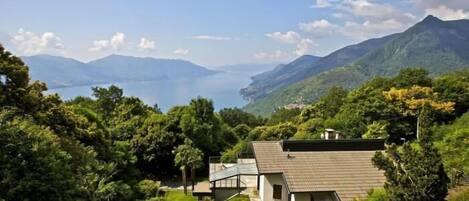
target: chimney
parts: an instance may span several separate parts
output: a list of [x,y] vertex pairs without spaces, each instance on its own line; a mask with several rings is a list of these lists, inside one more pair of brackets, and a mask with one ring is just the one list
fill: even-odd
[[326,130],[325,128],[324,139],[328,140],[334,136],[332,135],[336,132],[335,131],[334,129],[327,128]]
[[341,139],[342,137],[342,133],[340,131],[336,131],[335,135],[335,139]]

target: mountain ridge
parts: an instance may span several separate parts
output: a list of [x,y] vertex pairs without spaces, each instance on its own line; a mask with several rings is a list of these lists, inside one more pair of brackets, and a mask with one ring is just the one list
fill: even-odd
[[59,88],[64,87],[123,82],[142,81],[150,81],[162,79],[206,76],[220,72],[212,70],[185,60],[177,59],[162,59],[150,57],[138,57],[112,54],[102,58],[87,62],[82,62],[72,58],[42,54],[41,55],[25,56],[21,57],[24,62],[29,66],[32,78],[36,80],[41,80],[48,84],[49,88]]
[[[271,82],[272,79],[277,80],[278,77],[282,77],[283,75],[278,75],[275,77],[267,77],[264,79],[253,79],[253,82],[247,87],[239,91],[243,97],[251,102],[255,102],[256,100],[264,97],[270,93],[289,84],[295,83],[322,72],[344,65],[353,61],[364,55],[366,53],[385,44],[399,35],[397,33],[378,38],[369,39],[356,44],[350,45],[335,51],[324,57],[319,58],[317,61],[306,64],[306,66],[299,71],[292,73],[291,80],[282,83],[276,82]],[[295,61],[284,65],[295,65]]]
[[444,21],[432,16],[428,16],[423,20],[401,33],[395,34],[395,38],[389,41],[381,47],[368,52],[362,56],[347,64],[333,68],[284,87],[273,92],[266,97],[255,102],[250,103],[244,107],[245,110],[258,114],[267,115],[277,108],[292,103],[310,103],[315,101],[327,91],[330,87],[337,86],[341,86],[348,89],[352,89],[362,83],[376,76],[394,76],[400,69],[408,67],[420,67],[429,71],[432,76],[436,76],[442,73],[459,69],[469,67],[469,32],[469,28],[465,27],[469,20],[448,21]]

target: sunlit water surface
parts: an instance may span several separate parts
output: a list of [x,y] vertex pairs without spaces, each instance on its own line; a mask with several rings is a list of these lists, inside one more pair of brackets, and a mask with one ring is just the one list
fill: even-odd
[[46,93],[58,93],[64,100],[68,100],[78,96],[91,96],[92,92],[91,87],[95,86],[106,87],[113,84],[123,89],[126,96],[135,96],[139,98],[149,105],[158,104],[162,111],[166,111],[173,106],[188,104],[192,98],[199,96],[212,99],[216,110],[227,107],[241,107],[246,103],[239,94],[240,89],[247,86],[250,82],[250,76],[248,73],[236,72],[224,72],[204,77],[191,79],[180,79],[168,80],[150,81],[119,83],[114,83],[99,85],[79,86],[51,89]]

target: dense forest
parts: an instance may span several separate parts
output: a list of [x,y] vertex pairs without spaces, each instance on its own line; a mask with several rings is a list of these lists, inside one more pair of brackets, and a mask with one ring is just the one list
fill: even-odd
[[[443,197],[447,194],[446,185],[455,186],[468,170],[469,164],[468,160],[469,112],[469,70],[449,73],[436,78],[430,78],[424,69],[405,69],[393,78],[376,77],[354,90],[348,91],[340,87],[332,87],[324,97],[302,109],[288,109],[280,108],[268,118],[257,117],[237,108],[228,108],[215,112],[212,101],[198,96],[186,105],[176,106],[164,113],[155,106],[147,105],[137,98],[124,96],[122,89],[115,86],[104,88],[93,88],[93,97],[79,97],[65,102],[56,95],[43,95],[48,88],[43,82],[30,80],[27,66],[19,59],[0,47],[0,200],[161,200],[157,196],[160,181],[182,173],[182,178],[187,181],[190,174],[192,180],[198,167],[203,172],[209,156],[222,155],[222,161],[234,161],[239,154],[249,152],[249,142],[255,140],[318,139],[325,128],[332,128],[342,132],[346,138],[385,138],[390,145],[384,154],[377,154],[373,160],[376,166],[386,171],[387,179],[384,196],[403,198],[410,200],[423,197],[419,190],[437,183],[442,186],[428,194]],[[416,167],[404,172],[414,178],[421,178],[422,171],[426,174],[435,176],[429,179],[420,179],[416,192],[410,192],[409,188],[398,188],[409,184],[407,180],[395,177],[398,171],[392,164],[400,164],[404,167]],[[392,155],[400,156],[403,160],[393,163]]]

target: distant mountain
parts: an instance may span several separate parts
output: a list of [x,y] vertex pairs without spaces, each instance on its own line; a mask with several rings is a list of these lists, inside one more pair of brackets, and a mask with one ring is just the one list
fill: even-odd
[[102,72],[106,72],[113,75],[114,79],[124,81],[139,81],[152,80],[165,79],[179,77],[195,77],[204,76],[216,72],[207,69],[203,67],[184,60],[168,59],[158,59],[147,57],[144,58],[118,55],[111,55],[104,58],[89,62],[88,65],[92,66]]
[[444,21],[432,16],[428,16],[422,21],[402,33],[391,35],[380,39],[386,39],[383,45],[372,49],[361,56],[345,64],[332,67],[328,70],[289,85],[274,91],[264,98],[248,104],[245,108],[248,111],[266,115],[270,113],[276,108],[292,103],[309,103],[315,101],[327,91],[331,86],[341,86],[351,89],[356,86],[375,76],[392,76],[398,73],[400,69],[407,67],[420,67],[428,70],[433,75],[437,75],[442,73],[464,68],[469,66],[469,20]]
[[267,72],[262,73],[253,77],[252,76],[253,81],[248,87],[241,90],[243,97],[249,100],[252,99],[258,99],[263,97],[272,91],[279,88],[294,82],[304,75],[299,75],[298,73],[308,68],[317,61],[318,61],[320,57],[313,56],[309,55],[305,55],[298,58],[292,62],[288,64],[284,65],[283,64],[279,65],[272,70]]
[[[288,64],[283,67],[281,66],[277,69],[275,69],[271,72],[264,73],[254,77],[253,82],[246,88],[241,90],[242,96],[248,100],[254,102],[279,89],[290,84],[295,83],[322,72],[341,66],[348,64],[354,61],[369,52],[383,46],[383,45],[397,37],[397,34],[393,34],[382,38],[372,39],[353,45],[348,46],[338,50],[322,58],[310,56],[303,56]],[[288,69],[288,71],[283,71],[279,69]]]
[[37,55],[35,56],[22,57],[23,61],[29,66],[31,75],[34,80],[40,80],[46,82],[50,88],[56,88],[60,87],[121,82],[144,81],[150,81],[163,79],[197,77],[204,76],[216,73],[216,71],[210,70],[203,67],[184,60],[145,58],[117,55],[112,55],[93,61],[86,63],[81,62],[73,59],[55,56],[45,55]]
[[29,66],[29,72],[31,77],[35,80],[40,80],[46,82],[50,88],[62,87],[64,86],[93,84],[102,83],[107,80],[111,79],[108,75],[102,74],[94,69],[93,67],[87,64],[73,59],[55,56],[47,55],[37,55],[33,56],[29,56],[20,58]]

